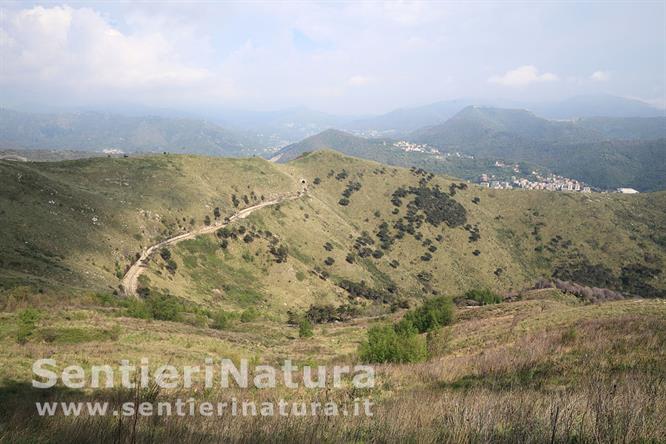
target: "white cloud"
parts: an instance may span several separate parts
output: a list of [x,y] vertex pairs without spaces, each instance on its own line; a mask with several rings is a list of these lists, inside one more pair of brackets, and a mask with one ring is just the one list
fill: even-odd
[[543,73],[539,73],[539,71],[534,65],[525,65],[509,71],[500,76],[493,76],[488,79],[489,82],[512,87],[520,87],[529,85],[533,83],[558,81],[558,76],[549,72]]
[[597,70],[599,71],[596,71],[590,75],[590,79],[597,82],[601,82],[608,81],[610,77],[609,73],[605,71]]
[[85,95],[93,89],[100,90],[106,89],[132,91],[148,88],[152,89],[165,86],[186,86],[202,82],[210,77],[210,72],[204,68],[190,65],[184,62],[167,35],[159,32],[139,33],[124,33],[112,26],[97,12],[91,9],[62,6],[47,8],[39,6],[9,14],[0,23],[0,56],[4,66],[0,74],[0,82],[6,84],[50,84],[59,88],[73,90]]
[[353,75],[355,76],[350,77],[347,82],[349,86],[358,87],[367,85],[371,80],[369,77],[361,75]]

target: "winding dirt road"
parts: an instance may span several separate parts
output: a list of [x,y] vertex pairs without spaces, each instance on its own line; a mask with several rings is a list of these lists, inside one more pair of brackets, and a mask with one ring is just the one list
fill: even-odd
[[184,233],[162,241],[149,247],[143,251],[139,259],[133,263],[123,277],[121,282],[121,286],[126,296],[137,296],[138,278],[146,269],[151,256],[163,247],[176,244],[184,240],[192,239],[200,235],[212,233],[221,228],[237,220],[244,219],[256,210],[281,203],[286,201],[298,199],[305,194],[305,189],[296,193],[287,195],[251,206],[241,210],[229,217],[227,222],[221,223],[219,221],[209,226],[202,227],[192,231]]

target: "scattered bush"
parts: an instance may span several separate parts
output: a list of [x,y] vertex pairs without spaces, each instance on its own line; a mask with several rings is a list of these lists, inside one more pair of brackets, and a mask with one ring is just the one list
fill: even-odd
[[287,261],[288,255],[288,247],[282,244],[278,246],[270,245],[269,252],[274,256],[277,263],[283,263]]
[[358,283],[346,279],[339,282],[338,286],[348,292],[351,297],[363,297],[363,298],[375,301],[389,303],[396,299],[394,293],[398,290],[392,285],[385,290],[381,289],[375,289],[368,287],[364,280]]

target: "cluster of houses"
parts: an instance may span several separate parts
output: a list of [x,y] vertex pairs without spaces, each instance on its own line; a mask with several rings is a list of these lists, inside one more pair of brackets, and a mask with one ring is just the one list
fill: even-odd
[[479,182],[481,186],[494,189],[511,189],[518,188],[522,189],[539,190],[558,191],[575,192],[592,193],[592,188],[577,180],[552,174],[545,177],[539,175],[533,172],[536,180],[531,180],[524,178],[519,178],[512,176],[510,181],[491,180],[487,174],[482,174]]
[[404,151],[409,152],[415,152],[430,153],[435,154],[440,153],[436,149],[426,144],[418,144],[402,140],[394,143],[393,142],[393,146]]

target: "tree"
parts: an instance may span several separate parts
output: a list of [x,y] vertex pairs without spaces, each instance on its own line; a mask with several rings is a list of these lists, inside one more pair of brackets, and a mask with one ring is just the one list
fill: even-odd
[[214,216],[216,220],[220,218],[221,216],[220,208],[219,207],[215,207],[213,211]]
[[209,226],[211,224],[211,220],[209,216],[210,215],[206,215],[204,218],[204,225]]

